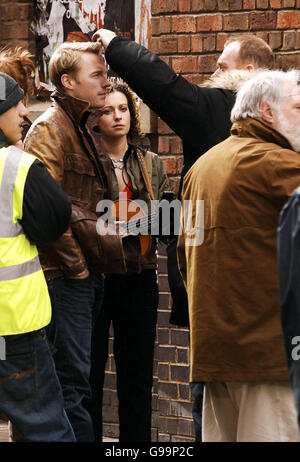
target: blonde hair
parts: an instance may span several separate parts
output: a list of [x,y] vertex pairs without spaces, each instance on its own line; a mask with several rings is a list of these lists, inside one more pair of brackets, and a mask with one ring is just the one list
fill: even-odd
[[100,43],[96,42],[65,42],[56,49],[53,54],[50,60],[49,65],[49,72],[50,80],[58,90],[64,91],[64,88],[61,82],[61,76],[64,74],[68,74],[74,77],[79,69],[79,64],[80,58],[82,53],[88,52],[93,53],[99,56],[103,57],[103,47]]

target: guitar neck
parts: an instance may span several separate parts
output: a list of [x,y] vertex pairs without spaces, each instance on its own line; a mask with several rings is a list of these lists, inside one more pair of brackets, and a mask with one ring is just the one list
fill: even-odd
[[150,234],[155,225],[157,225],[159,221],[158,219],[159,217],[159,213],[157,210],[156,212],[150,215],[145,216],[138,219],[133,219],[128,221],[128,222],[120,224],[121,227],[130,235],[137,235],[141,234],[143,235]]

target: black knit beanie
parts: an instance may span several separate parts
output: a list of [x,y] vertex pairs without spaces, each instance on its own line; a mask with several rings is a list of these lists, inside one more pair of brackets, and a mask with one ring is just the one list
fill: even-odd
[[0,72],[0,115],[4,113],[17,104],[24,96],[24,92],[13,78],[8,75],[4,73]]

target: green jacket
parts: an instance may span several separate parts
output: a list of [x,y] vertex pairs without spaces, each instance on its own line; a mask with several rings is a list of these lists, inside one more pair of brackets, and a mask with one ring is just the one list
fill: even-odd
[[[143,200],[147,205],[150,211],[150,199],[140,168],[136,152],[136,146],[130,145],[124,157],[124,163],[126,171],[131,181],[133,191],[132,200],[138,199]],[[145,160],[155,200],[160,200],[164,191],[169,190],[169,184],[162,159],[155,153],[141,149]],[[157,267],[156,248],[157,248],[156,239],[153,238],[152,246],[144,261],[143,269],[152,269]],[[111,191],[110,198],[114,201],[119,199],[119,189],[117,179],[112,166],[111,183]]]

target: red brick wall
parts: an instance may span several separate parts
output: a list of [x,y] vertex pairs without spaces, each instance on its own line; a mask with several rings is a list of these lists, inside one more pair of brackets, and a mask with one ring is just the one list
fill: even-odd
[[[181,73],[192,82],[199,83],[215,70],[217,59],[228,36],[237,33],[254,33],[266,40],[276,52],[276,62],[279,67],[300,66],[300,0],[152,0],[152,34],[151,49],[162,57],[176,72]],[[166,258],[163,248],[160,248],[159,277],[160,295],[154,367],[153,410],[153,441],[186,441],[193,440],[193,423],[191,417],[192,406],[188,381],[188,330],[170,326],[168,321],[170,313],[170,298],[167,280]],[[33,1],[19,0],[0,0],[0,45],[18,43],[34,49],[34,40],[29,30]],[[172,189],[176,192],[183,161],[181,141],[164,122],[158,119],[153,145],[159,154],[163,157]],[[118,436],[117,397],[115,387],[115,368],[112,352],[112,337],[110,343],[110,355],[107,367],[103,408],[104,420],[104,435]]]
[[29,26],[32,19],[33,11],[33,0],[0,0],[0,47],[8,45],[20,45],[30,49],[30,51],[34,51],[35,47],[34,41],[34,37],[30,31]]

